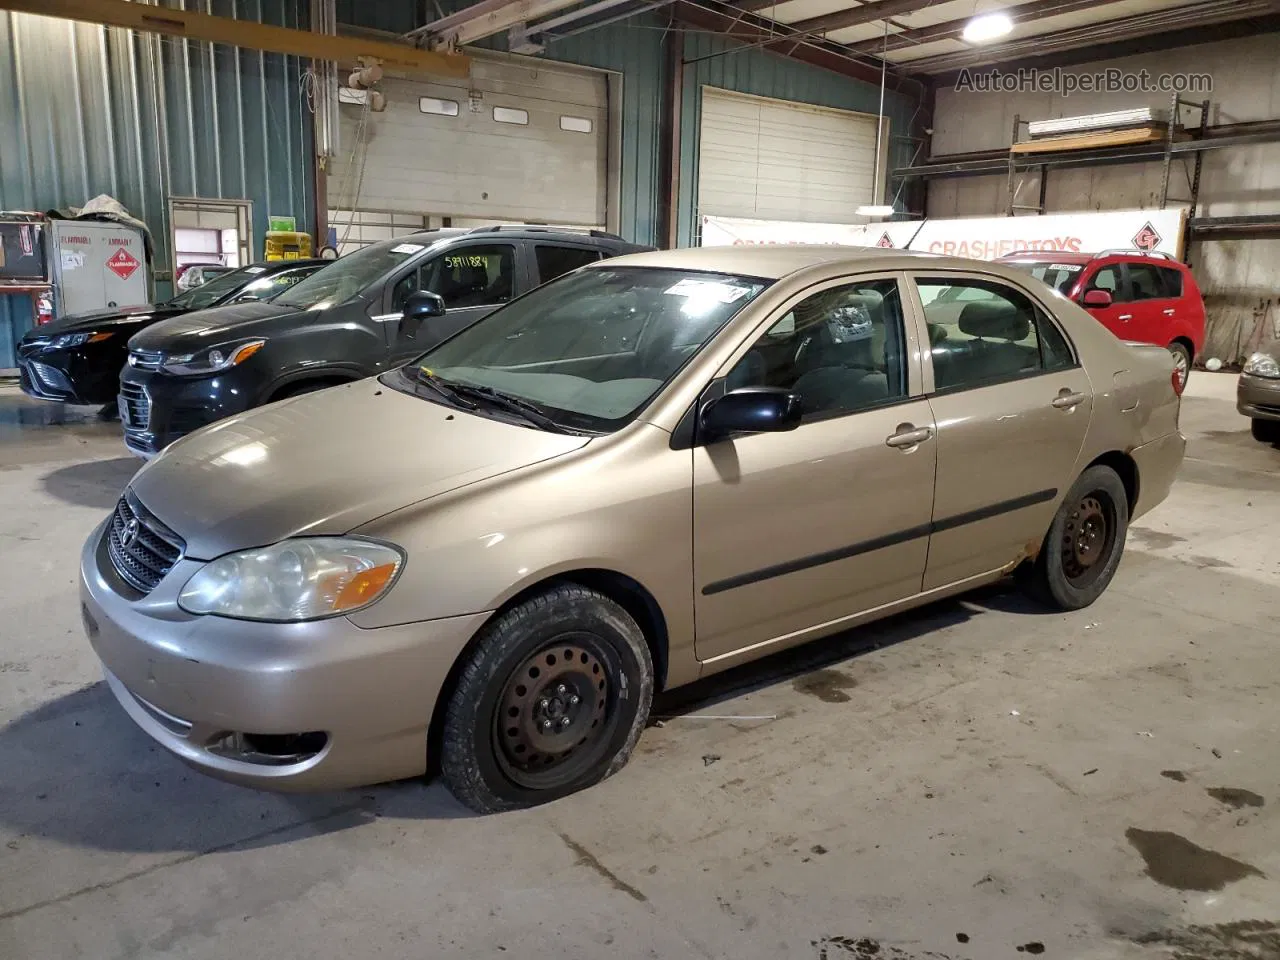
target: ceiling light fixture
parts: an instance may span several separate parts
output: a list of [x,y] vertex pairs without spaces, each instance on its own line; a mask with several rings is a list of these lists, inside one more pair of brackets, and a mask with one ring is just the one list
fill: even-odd
[[974,16],[965,26],[962,35],[964,41],[973,44],[979,44],[988,43],[1006,36],[1013,30],[1013,21],[1007,13],[1001,12],[993,12]]

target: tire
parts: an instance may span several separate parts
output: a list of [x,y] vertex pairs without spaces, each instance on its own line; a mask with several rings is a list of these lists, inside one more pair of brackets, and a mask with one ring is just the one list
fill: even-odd
[[653,696],[654,676],[651,654],[641,629],[624,609],[604,595],[577,585],[564,583],[505,612],[484,627],[460,674],[447,706],[443,727],[441,766],[443,779],[454,796],[468,808],[483,814],[525,808],[558,799],[607,779],[626,764],[646,723]]
[[1020,572],[1021,585],[1032,597],[1048,606],[1067,611],[1082,609],[1097,600],[1111,581],[1122,557],[1129,519],[1127,491],[1116,472],[1105,466],[1094,466],[1086,470],[1067,493],[1044,539],[1039,555],[1034,563]]
[[1280,443],[1280,421],[1276,421],[1257,419],[1251,419],[1251,433],[1254,439],[1260,442],[1273,444]]
[[1175,342],[1169,345],[1168,350],[1174,359],[1175,367],[1181,378],[1181,387],[1185,389],[1191,371],[1192,359],[1191,351],[1183,343]]

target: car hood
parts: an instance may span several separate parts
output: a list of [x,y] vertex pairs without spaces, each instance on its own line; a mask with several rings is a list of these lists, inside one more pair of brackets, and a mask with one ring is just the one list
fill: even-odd
[[589,442],[587,437],[550,433],[484,417],[399,392],[370,379],[286,400],[233,417],[180,440],[142,468],[130,485],[142,504],[187,541],[187,556],[208,560],[229,552],[272,543],[296,535],[340,535],[393,511],[470,484],[572,452]]
[[82,332],[98,332],[120,328],[132,328],[143,322],[147,323],[175,316],[183,312],[180,308],[171,308],[162,304],[156,305],[147,304],[132,307],[95,311],[66,316],[32,329],[24,339],[45,338],[64,334]]
[[243,303],[194,311],[151,326],[137,334],[130,342],[130,348],[171,353],[182,353],[214,346],[227,340],[257,335],[273,325],[272,321],[282,317],[300,315],[303,311],[266,302],[252,301]]

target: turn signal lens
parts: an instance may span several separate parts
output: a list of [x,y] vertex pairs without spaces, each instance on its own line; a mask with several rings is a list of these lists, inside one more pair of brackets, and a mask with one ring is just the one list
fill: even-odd
[[99,342],[109,339],[113,334],[109,332],[104,332],[102,333],[95,333],[91,335],[88,342],[92,343]]
[[227,366],[235,366],[245,361],[262,349],[266,342],[261,340],[248,343],[234,351],[231,355]]
[[366,605],[383,592],[398,569],[398,564],[386,563],[358,573],[344,584],[332,601],[332,608],[336,613],[359,608]]

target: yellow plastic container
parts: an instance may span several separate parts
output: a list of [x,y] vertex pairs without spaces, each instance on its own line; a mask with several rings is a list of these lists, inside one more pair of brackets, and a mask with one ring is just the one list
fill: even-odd
[[268,261],[308,259],[312,257],[312,239],[309,234],[301,232],[271,231],[266,234],[265,254]]

